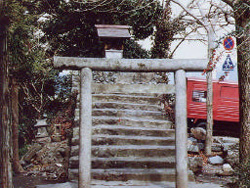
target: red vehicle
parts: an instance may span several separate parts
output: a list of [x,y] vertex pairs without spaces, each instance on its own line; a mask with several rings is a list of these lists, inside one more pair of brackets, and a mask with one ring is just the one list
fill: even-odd
[[[213,81],[213,113],[214,125],[217,126],[226,125],[230,125],[230,128],[236,128],[237,130],[239,119],[239,96],[238,85],[236,82],[218,81]],[[202,127],[206,125],[206,120],[207,114],[206,108],[207,84],[205,79],[189,78],[187,80],[187,114],[189,125],[190,127],[197,126],[202,126]]]

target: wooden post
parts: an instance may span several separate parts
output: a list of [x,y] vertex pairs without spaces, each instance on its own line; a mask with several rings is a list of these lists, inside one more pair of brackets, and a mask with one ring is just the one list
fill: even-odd
[[24,170],[21,165],[20,163],[19,156],[19,149],[18,141],[19,135],[18,131],[19,121],[19,103],[18,97],[19,91],[19,87],[15,78],[13,76],[10,81],[11,83],[11,104],[11,108],[12,126],[12,134],[13,152],[13,171],[17,174],[18,174],[25,171]]
[[92,96],[91,91],[92,73],[91,69],[87,68],[83,68],[81,71],[81,83],[80,108],[80,139],[79,160],[79,188],[90,188],[91,186],[91,145],[92,113]]
[[185,71],[183,70],[177,70],[175,74],[176,90],[176,100],[175,113],[176,137],[176,188],[187,188],[188,186],[188,167],[187,162],[188,164],[187,157],[187,110],[186,112],[187,107],[186,82],[186,78]]

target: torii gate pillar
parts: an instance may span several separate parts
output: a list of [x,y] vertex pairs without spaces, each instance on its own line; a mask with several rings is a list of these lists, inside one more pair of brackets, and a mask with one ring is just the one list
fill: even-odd
[[87,68],[83,68],[82,70],[81,68],[80,99],[80,131],[79,135],[80,139],[79,158],[79,178],[78,182],[79,188],[90,188],[91,182],[91,146],[92,124],[92,91],[91,87],[92,79],[92,73],[91,69]]
[[175,124],[176,128],[175,128],[176,157],[176,188],[187,188],[188,186],[188,167],[187,146],[187,104],[186,83],[186,78],[185,71],[181,69],[182,70],[177,70],[175,74],[176,89],[175,93],[176,97],[175,112]]

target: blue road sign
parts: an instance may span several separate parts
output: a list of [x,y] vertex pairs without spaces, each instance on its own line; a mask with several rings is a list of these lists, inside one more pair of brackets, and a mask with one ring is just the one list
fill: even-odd
[[231,58],[229,54],[228,54],[224,63],[222,67],[223,71],[234,71],[234,69],[235,65],[233,63]]
[[234,43],[235,45],[233,38],[231,37],[226,37],[223,41],[223,45],[226,50],[232,50],[234,47]]

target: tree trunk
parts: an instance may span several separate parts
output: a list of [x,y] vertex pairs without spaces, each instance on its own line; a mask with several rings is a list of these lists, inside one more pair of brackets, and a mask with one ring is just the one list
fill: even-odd
[[[249,177],[250,147],[250,29],[249,25],[250,21],[250,10],[248,1],[242,2],[244,1],[222,0],[233,8],[236,26],[237,49],[237,53],[238,63],[237,61],[238,69],[239,95],[239,100],[240,122],[240,143],[239,154],[240,168],[243,170],[247,169],[248,170],[239,174],[239,187],[242,188],[247,187],[248,183],[248,179],[245,178],[246,173]],[[246,186],[246,181],[247,181],[247,185]]]
[[207,75],[207,124],[206,129],[207,133],[206,135],[205,150],[205,154],[209,156],[210,155],[212,154],[213,133],[213,84],[212,82],[213,78],[212,73],[213,54],[215,43],[214,33],[213,29],[211,25],[209,25],[208,32],[208,57],[209,61]]
[[19,88],[14,77],[11,80],[11,105],[12,123],[12,130],[13,148],[13,171],[18,174],[24,171],[20,163],[19,156],[19,147],[18,140],[19,134],[18,134],[19,116],[19,108],[18,104],[19,104],[18,98]]
[[[12,179],[12,172],[11,157],[12,155],[11,150],[12,152],[11,145],[11,138],[10,119],[11,121],[9,110],[9,87],[8,72],[7,49],[7,33],[8,19],[0,14],[0,147],[0,168],[1,180],[2,188],[13,188]],[[2,2],[0,2],[1,6]],[[4,8],[2,7],[0,6],[0,8]]]
[[213,133],[213,94],[212,77],[212,71],[208,71],[207,74],[207,118],[206,133],[205,150],[205,154],[208,156],[210,156],[212,153]]
[[249,15],[242,14],[246,16],[241,16],[236,18],[237,33],[239,37],[237,37],[237,42],[238,48],[237,52],[238,60],[238,74],[239,84],[240,106],[240,125],[241,129],[240,142],[240,157],[241,165],[245,166],[249,163],[250,157],[250,37],[249,26],[246,25],[248,25],[250,21]]

